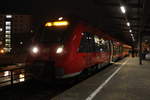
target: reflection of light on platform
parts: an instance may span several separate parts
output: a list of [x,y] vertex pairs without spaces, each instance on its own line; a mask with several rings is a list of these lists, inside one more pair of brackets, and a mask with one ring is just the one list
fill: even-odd
[[21,82],[25,81],[24,74],[20,74],[19,77],[19,81]]
[[116,62],[110,61],[111,64],[114,64]]
[[4,74],[4,76],[6,76],[10,75],[10,72],[9,71],[5,71]]
[[111,61],[110,63],[112,64],[121,65],[123,63],[119,62],[115,62]]
[[123,64],[119,62],[115,62],[115,64],[119,65]]

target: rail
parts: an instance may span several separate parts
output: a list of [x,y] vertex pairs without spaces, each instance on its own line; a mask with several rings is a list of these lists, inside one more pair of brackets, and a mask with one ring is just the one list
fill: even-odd
[[15,64],[17,65],[13,65],[2,68],[0,68],[0,87],[1,87],[9,85],[13,86],[16,82],[17,83],[24,82],[25,80],[25,72],[24,67],[25,69],[25,64]]

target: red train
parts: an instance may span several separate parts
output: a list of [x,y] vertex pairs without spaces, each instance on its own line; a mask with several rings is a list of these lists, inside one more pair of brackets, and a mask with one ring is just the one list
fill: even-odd
[[27,73],[30,73],[31,76],[37,79],[44,80],[59,79],[71,77],[78,75],[87,69],[92,68],[98,68],[98,69],[104,65],[123,57],[129,55],[128,52],[131,48],[131,46],[126,45],[109,36],[108,34],[104,33],[97,29],[92,27],[81,21],[74,21],[60,17],[56,20],[54,20],[46,22],[36,35],[33,40],[33,42],[31,46],[29,56],[28,54],[26,65]]

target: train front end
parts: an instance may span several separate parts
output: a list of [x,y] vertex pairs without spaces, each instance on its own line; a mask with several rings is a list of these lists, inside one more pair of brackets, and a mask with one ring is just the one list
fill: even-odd
[[65,63],[67,59],[68,52],[67,51],[68,46],[66,41],[69,39],[71,32],[71,30],[69,26],[70,23],[68,21],[62,20],[57,20],[59,21],[46,22],[43,28],[41,28],[34,38],[33,42],[29,50],[29,54],[26,61],[26,68],[27,76],[40,80],[48,81],[60,78],[64,75],[64,69]]

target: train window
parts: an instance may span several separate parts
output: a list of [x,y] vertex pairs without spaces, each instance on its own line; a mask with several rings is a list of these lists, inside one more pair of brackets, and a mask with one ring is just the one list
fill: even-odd
[[109,51],[109,41],[107,40],[102,39],[104,38],[100,38],[96,35],[94,36],[95,46],[95,52],[105,52]]
[[81,42],[80,43],[79,52],[94,52],[95,51],[94,48],[95,50],[94,43],[94,37],[93,39],[94,35],[89,32],[83,32],[82,35]]
[[80,43],[79,52],[88,52],[89,47],[88,44],[88,40],[85,34],[86,33],[82,33],[83,38],[82,36]]
[[123,47],[121,45],[119,48],[119,52],[122,53],[123,51]]
[[116,42],[113,42],[113,55],[119,54],[117,53],[118,45],[117,47]]
[[98,52],[103,51],[102,44],[101,38],[100,40],[99,37],[95,35],[94,37],[95,45],[95,52]]
[[85,32],[81,34],[83,35],[81,36],[83,36],[81,40],[80,45],[79,52],[105,52],[109,51],[109,41],[107,40],[102,39],[104,38],[100,38],[96,35],[92,34],[89,32]]
[[104,49],[105,52],[109,52],[109,40],[105,40],[105,44]]
[[67,28],[63,29],[57,28],[42,28],[42,30],[41,28],[37,34],[36,33],[36,38],[35,38],[37,42],[44,43],[49,43],[47,44],[54,43],[64,43],[65,39],[66,41],[68,37],[70,32],[72,31],[72,28]]
[[123,49],[122,50],[122,46],[119,46],[116,41],[115,43],[114,41],[113,45],[114,51],[114,55],[122,53]]

